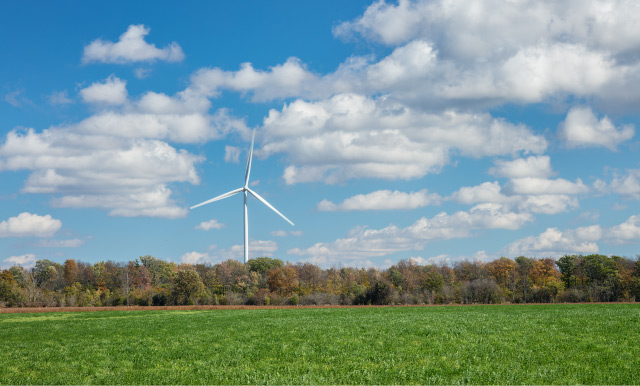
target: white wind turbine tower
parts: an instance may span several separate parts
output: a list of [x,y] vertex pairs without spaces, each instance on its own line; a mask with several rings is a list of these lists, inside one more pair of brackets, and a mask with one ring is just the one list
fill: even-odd
[[232,196],[241,192],[244,194],[244,262],[248,263],[248,251],[249,247],[248,242],[248,225],[247,202],[248,193],[253,196],[279,215],[293,226],[295,224],[276,209],[256,192],[249,188],[249,179],[251,167],[255,134],[254,130],[252,137],[251,146],[247,163],[245,177],[245,182],[244,186],[208,200],[193,206],[189,209],[192,209]]

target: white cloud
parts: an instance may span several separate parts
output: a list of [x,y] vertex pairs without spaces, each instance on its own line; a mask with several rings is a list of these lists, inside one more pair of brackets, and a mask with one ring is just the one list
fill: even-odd
[[245,127],[244,122],[229,116],[226,110],[218,110],[215,114],[211,115],[196,112],[192,113],[173,113],[166,111],[162,112],[153,112],[140,111],[130,112],[102,111],[68,128],[79,132],[84,135],[107,136],[115,136],[125,138],[144,138],[168,140],[181,143],[198,143],[220,138],[232,130],[242,131]]
[[481,184],[481,185],[469,187],[462,187],[451,195],[453,199],[461,203],[467,204],[486,203],[503,203],[507,201],[508,197],[501,193],[502,188],[498,182],[494,181],[495,182],[486,182]]
[[3,260],[5,268],[17,265],[21,266],[26,269],[29,269],[35,266],[35,262],[37,261],[35,254],[24,254],[26,255],[12,256]]
[[[278,249],[278,245],[275,241],[267,240],[249,240],[249,258],[253,258],[265,256],[273,257],[275,253]],[[220,254],[222,256],[227,256],[227,258],[234,258],[241,259],[244,255],[244,245],[234,245],[228,250],[222,250]]]
[[239,157],[242,151],[238,148],[233,146],[226,145],[225,148],[225,154],[224,158],[225,162],[238,163],[239,161]]
[[573,94],[586,96],[601,93],[612,96],[611,87],[621,82],[622,72],[628,73],[636,69],[623,69],[618,67],[608,54],[590,51],[582,45],[561,42],[524,47],[507,57],[502,56],[468,63],[453,61],[441,56],[442,50],[435,47],[433,42],[417,40],[395,49],[392,53],[376,62],[372,57],[352,57],[340,65],[336,71],[321,77],[311,72],[296,58],[291,58],[283,64],[273,67],[268,71],[255,70],[250,64],[244,64],[239,71],[224,71],[218,68],[201,70],[192,77],[192,85],[188,91],[202,95],[217,96],[223,88],[251,95],[254,102],[294,97],[317,99],[329,98],[333,95],[354,93],[368,95],[381,94],[407,106],[459,108],[493,106],[515,101],[530,103],[543,102],[547,98]]
[[23,95],[25,91],[21,89],[19,90],[15,90],[4,95],[4,100],[9,104],[14,107],[33,106],[33,102],[29,99]]
[[0,222],[0,238],[15,237],[51,237],[61,228],[62,224],[60,220],[52,218],[51,215],[40,216],[40,215],[24,212],[16,216]]
[[497,203],[513,209],[516,208],[521,212],[531,213],[554,214],[577,208],[579,204],[576,198],[566,194],[547,194],[523,195],[519,194],[509,195],[504,194],[500,185],[497,181],[492,182],[486,182],[476,186],[466,187],[462,187],[457,191],[453,193],[450,198],[464,204],[493,203]]
[[567,211],[571,209],[575,209],[579,207],[579,203],[577,199],[568,195],[560,194],[552,194],[548,195],[535,195],[522,197],[518,205],[519,209],[523,211],[542,214],[555,214]]
[[307,70],[305,66],[296,57],[290,57],[285,63],[271,67],[268,71],[255,70],[251,63],[243,63],[239,71],[224,71],[219,68],[201,69],[194,74],[191,79],[192,86],[190,90],[195,93],[210,96],[217,96],[222,88],[247,93],[252,92],[252,101],[261,102],[305,94],[317,94],[316,88],[320,86],[318,77]]
[[23,191],[29,193],[63,193],[53,201],[55,206],[66,207],[99,207],[111,209],[111,215],[179,217],[186,215],[186,210],[176,206],[170,198],[171,190],[166,184],[173,182],[189,182],[196,185],[200,181],[194,165],[202,159],[183,150],[177,150],[163,141],[119,138],[112,136],[94,135],[54,128],[38,133],[31,129],[25,132],[10,131],[5,142],[0,148],[0,170],[31,170]]
[[523,178],[515,178],[510,180],[505,186],[505,190],[511,193],[516,194],[543,195],[561,195],[587,193],[588,188],[580,179],[576,179],[576,182],[572,182],[562,178],[554,179],[549,179],[529,177]]
[[161,60],[171,62],[178,62],[184,60],[184,54],[181,48],[177,43],[173,42],[164,48],[159,49],[153,44],[148,43],[143,39],[151,30],[143,25],[130,25],[125,33],[121,35],[119,41],[115,43],[99,39],[95,40],[88,45],[84,47],[83,63],[99,62],[106,63],[117,63],[121,64],[135,62]]
[[633,215],[628,218],[625,222],[618,225],[612,227],[607,230],[605,236],[608,241],[615,244],[619,244],[635,242],[640,242],[640,215]]
[[[100,104],[101,109],[95,114],[77,123],[51,128],[38,132],[32,129],[10,131],[0,146],[0,170],[27,170],[31,172],[22,191],[29,193],[59,193],[53,201],[54,206],[73,207],[96,207],[108,209],[111,215],[124,216],[183,217],[188,212],[171,198],[172,190],[171,184],[185,182],[197,185],[200,180],[195,167],[204,158],[169,145],[168,141],[182,143],[200,143],[226,136],[232,130],[243,135],[249,132],[244,122],[231,116],[223,108],[210,115],[211,102],[204,96],[181,92],[173,96],[146,91],[139,99],[127,100],[123,82],[112,76],[102,83],[97,83],[83,90],[83,95],[89,102],[108,101],[124,105]],[[112,87],[123,91],[112,93],[108,92]]]
[[289,184],[322,180],[327,183],[337,183],[356,178],[410,179],[421,177],[430,172],[436,172],[449,162],[453,154],[476,157],[545,151],[547,144],[543,136],[535,135],[523,125],[514,125],[486,114],[470,114],[447,111],[441,114],[431,114],[411,109],[382,97],[374,99],[354,94],[339,94],[330,99],[317,102],[307,102],[299,100],[285,106],[281,111],[271,110],[263,125],[263,144],[260,150],[263,155],[285,153],[292,164],[285,169],[284,179]]
[[85,88],[80,90],[80,94],[84,102],[89,103],[112,105],[120,105],[126,103],[128,94],[126,88],[126,82],[112,75],[102,82],[96,82]]
[[625,125],[617,129],[613,124],[609,118],[605,116],[599,120],[589,107],[574,107],[568,113],[564,122],[560,124],[560,135],[566,142],[567,146],[572,147],[602,146],[614,151],[620,143],[630,139],[634,136],[635,130],[633,125]]
[[204,253],[194,251],[183,254],[180,258],[181,263],[195,265],[195,264],[206,263],[210,262],[211,258],[208,253]]
[[227,226],[223,223],[219,223],[217,219],[213,219],[208,221],[200,223],[200,224],[195,227],[195,229],[200,229],[206,231],[210,230],[211,229],[221,229]]
[[433,256],[428,258],[416,257],[410,257],[408,260],[420,265],[447,265],[451,263],[453,259],[449,255],[445,254],[439,254],[441,255]]
[[293,236],[297,237],[302,236],[303,232],[299,230],[297,231],[293,231],[275,230],[277,231],[272,231],[270,234],[275,237],[285,237],[290,235]]
[[533,220],[533,216],[527,213],[520,213],[510,212],[500,204],[480,204],[467,211],[461,211],[451,214],[443,212],[431,218],[422,218],[406,228],[399,228],[393,224],[381,229],[355,228],[344,238],[338,239],[332,242],[322,242],[305,249],[295,248],[288,251],[289,254],[308,257],[312,262],[326,266],[339,262],[352,263],[361,266],[366,263],[367,259],[373,257],[385,256],[399,251],[420,250],[429,242],[437,240],[445,240],[470,237],[472,230],[483,229],[516,229]]
[[640,169],[628,169],[625,175],[615,175],[609,184],[602,180],[597,179],[594,184],[594,188],[599,191],[604,193],[609,192],[613,192],[625,196],[629,198],[640,199]]
[[434,204],[439,204],[441,197],[434,193],[429,194],[427,190],[425,189],[416,192],[407,193],[398,191],[382,190],[377,191],[367,194],[360,194],[346,199],[339,205],[325,199],[318,204],[318,210],[323,211],[345,211],[368,210],[401,210],[414,209]]
[[62,105],[69,104],[73,103],[73,100],[69,98],[67,90],[62,90],[64,91],[55,91],[51,94],[48,96],[49,102],[50,104],[55,105]]
[[511,3],[495,0],[482,0],[458,3],[446,1],[406,1],[391,5],[379,0],[370,6],[361,18],[334,27],[334,34],[338,36],[358,35],[395,46],[389,55],[376,61],[373,57],[350,57],[333,73],[320,76],[310,71],[296,58],[289,58],[285,63],[264,71],[254,69],[250,64],[244,64],[239,71],[224,71],[218,68],[204,70],[193,80],[211,95],[216,95],[222,88],[253,94],[253,100],[260,101],[289,97],[320,99],[339,93],[383,94],[409,106],[461,108],[491,106],[512,102],[536,103],[571,95],[592,96],[600,103],[622,102],[630,109],[638,99],[633,93],[640,83],[640,64],[636,52],[640,44],[634,30],[639,21],[638,6],[622,1],[519,1]]
[[507,246],[504,250],[504,254],[511,257],[523,255],[527,256],[550,257],[557,257],[564,254],[568,254],[585,253],[583,254],[597,253],[599,250],[597,243],[602,237],[603,231],[599,225],[561,231],[556,228],[547,228],[544,232],[537,236],[530,236],[516,241]]
[[598,253],[599,249],[598,242],[602,241],[613,244],[637,243],[640,239],[640,215],[632,215],[624,222],[614,226],[604,228],[599,225],[594,225],[561,231],[556,228],[548,228],[542,233],[537,236],[530,236],[517,240],[501,250],[504,255],[514,257],[519,255],[532,256],[545,256],[558,257],[564,254],[585,254]]
[[518,178],[532,177],[539,178],[547,178],[553,174],[549,156],[530,156],[526,158],[521,158],[509,161],[501,160],[495,160],[495,166],[490,169],[489,173],[497,177]]
[[639,6],[634,2],[610,0],[600,1],[569,0],[560,2],[549,0],[526,0],[514,2],[507,2],[496,0],[481,0],[459,3],[442,0],[432,1],[417,1],[401,0],[396,4],[388,4],[383,1],[378,1],[369,6],[363,15],[355,20],[342,23],[333,29],[336,36],[352,37],[358,35],[390,45],[400,44],[413,39],[424,38],[435,41],[444,48],[447,57],[471,59],[475,55],[506,55],[523,45],[532,45],[542,41],[584,41],[594,49],[608,48],[620,53],[632,50],[640,44],[640,38],[633,32],[638,20]]
[[406,0],[400,0],[396,6],[387,4],[384,0],[379,0],[370,5],[362,16],[355,21],[350,22],[346,22],[334,27],[333,31],[334,35],[348,38],[353,36],[354,33],[362,34],[366,37],[381,41],[387,44],[395,44],[403,42],[415,37],[420,30],[425,16],[421,13],[424,3],[417,3]]
[[[217,250],[215,244],[209,247],[209,252],[202,252],[194,251],[185,253],[180,258],[181,263],[194,264],[205,264],[203,263],[214,264],[219,263],[231,259],[242,260],[244,255],[244,245],[234,245],[228,249],[221,249]],[[266,240],[249,240],[249,258],[253,258],[266,256],[273,257],[278,248],[277,242]]]
[[139,79],[144,79],[149,77],[152,71],[150,68],[138,68],[134,70],[134,75]]

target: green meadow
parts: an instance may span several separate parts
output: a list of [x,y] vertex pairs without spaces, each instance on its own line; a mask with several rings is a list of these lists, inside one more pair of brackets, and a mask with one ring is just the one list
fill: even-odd
[[637,384],[640,380],[640,304],[580,304],[572,305],[469,306],[298,309],[211,310],[203,311],[113,311],[56,313],[0,314],[0,384]]

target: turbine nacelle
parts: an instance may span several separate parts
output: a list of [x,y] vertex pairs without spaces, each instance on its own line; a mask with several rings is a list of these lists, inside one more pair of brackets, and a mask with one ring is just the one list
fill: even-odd
[[248,193],[257,199],[293,226],[294,226],[294,223],[286,217],[257,193],[248,187],[249,181],[254,143],[255,135],[255,130],[252,135],[251,146],[247,162],[245,177],[245,183],[243,187],[231,191],[210,199],[189,208],[192,209],[220,200],[227,198],[242,192],[244,196],[244,262],[248,263],[248,225],[247,202],[247,193]]

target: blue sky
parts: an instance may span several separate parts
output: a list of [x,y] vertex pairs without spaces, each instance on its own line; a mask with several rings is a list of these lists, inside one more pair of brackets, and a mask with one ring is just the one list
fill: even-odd
[[293,262],[309,261],[322,266],[386,267],[409,257],[421,264],[465,259],[490,260],[503,256],[557,257],[567,253],[601,253],[636,257],[640,243],[640,167],[637,136],[640,77],[640,4],[620,1],[437,1],[382,2],[351,1],[201,2],[185,5],[166,2],[77,2],[70,5],[30,1],[3,3],[0,7],[0,183],[0,266],[31,265],[37,260],[128,261],[145,254],[180,263],[215,262],[242,258],[242,195],[192,210],[188,207],[241,186],[252,130],[257,134],[251,186],[297,225],[292,227],[255,199],[249,199],[250,257],[270,256]]

